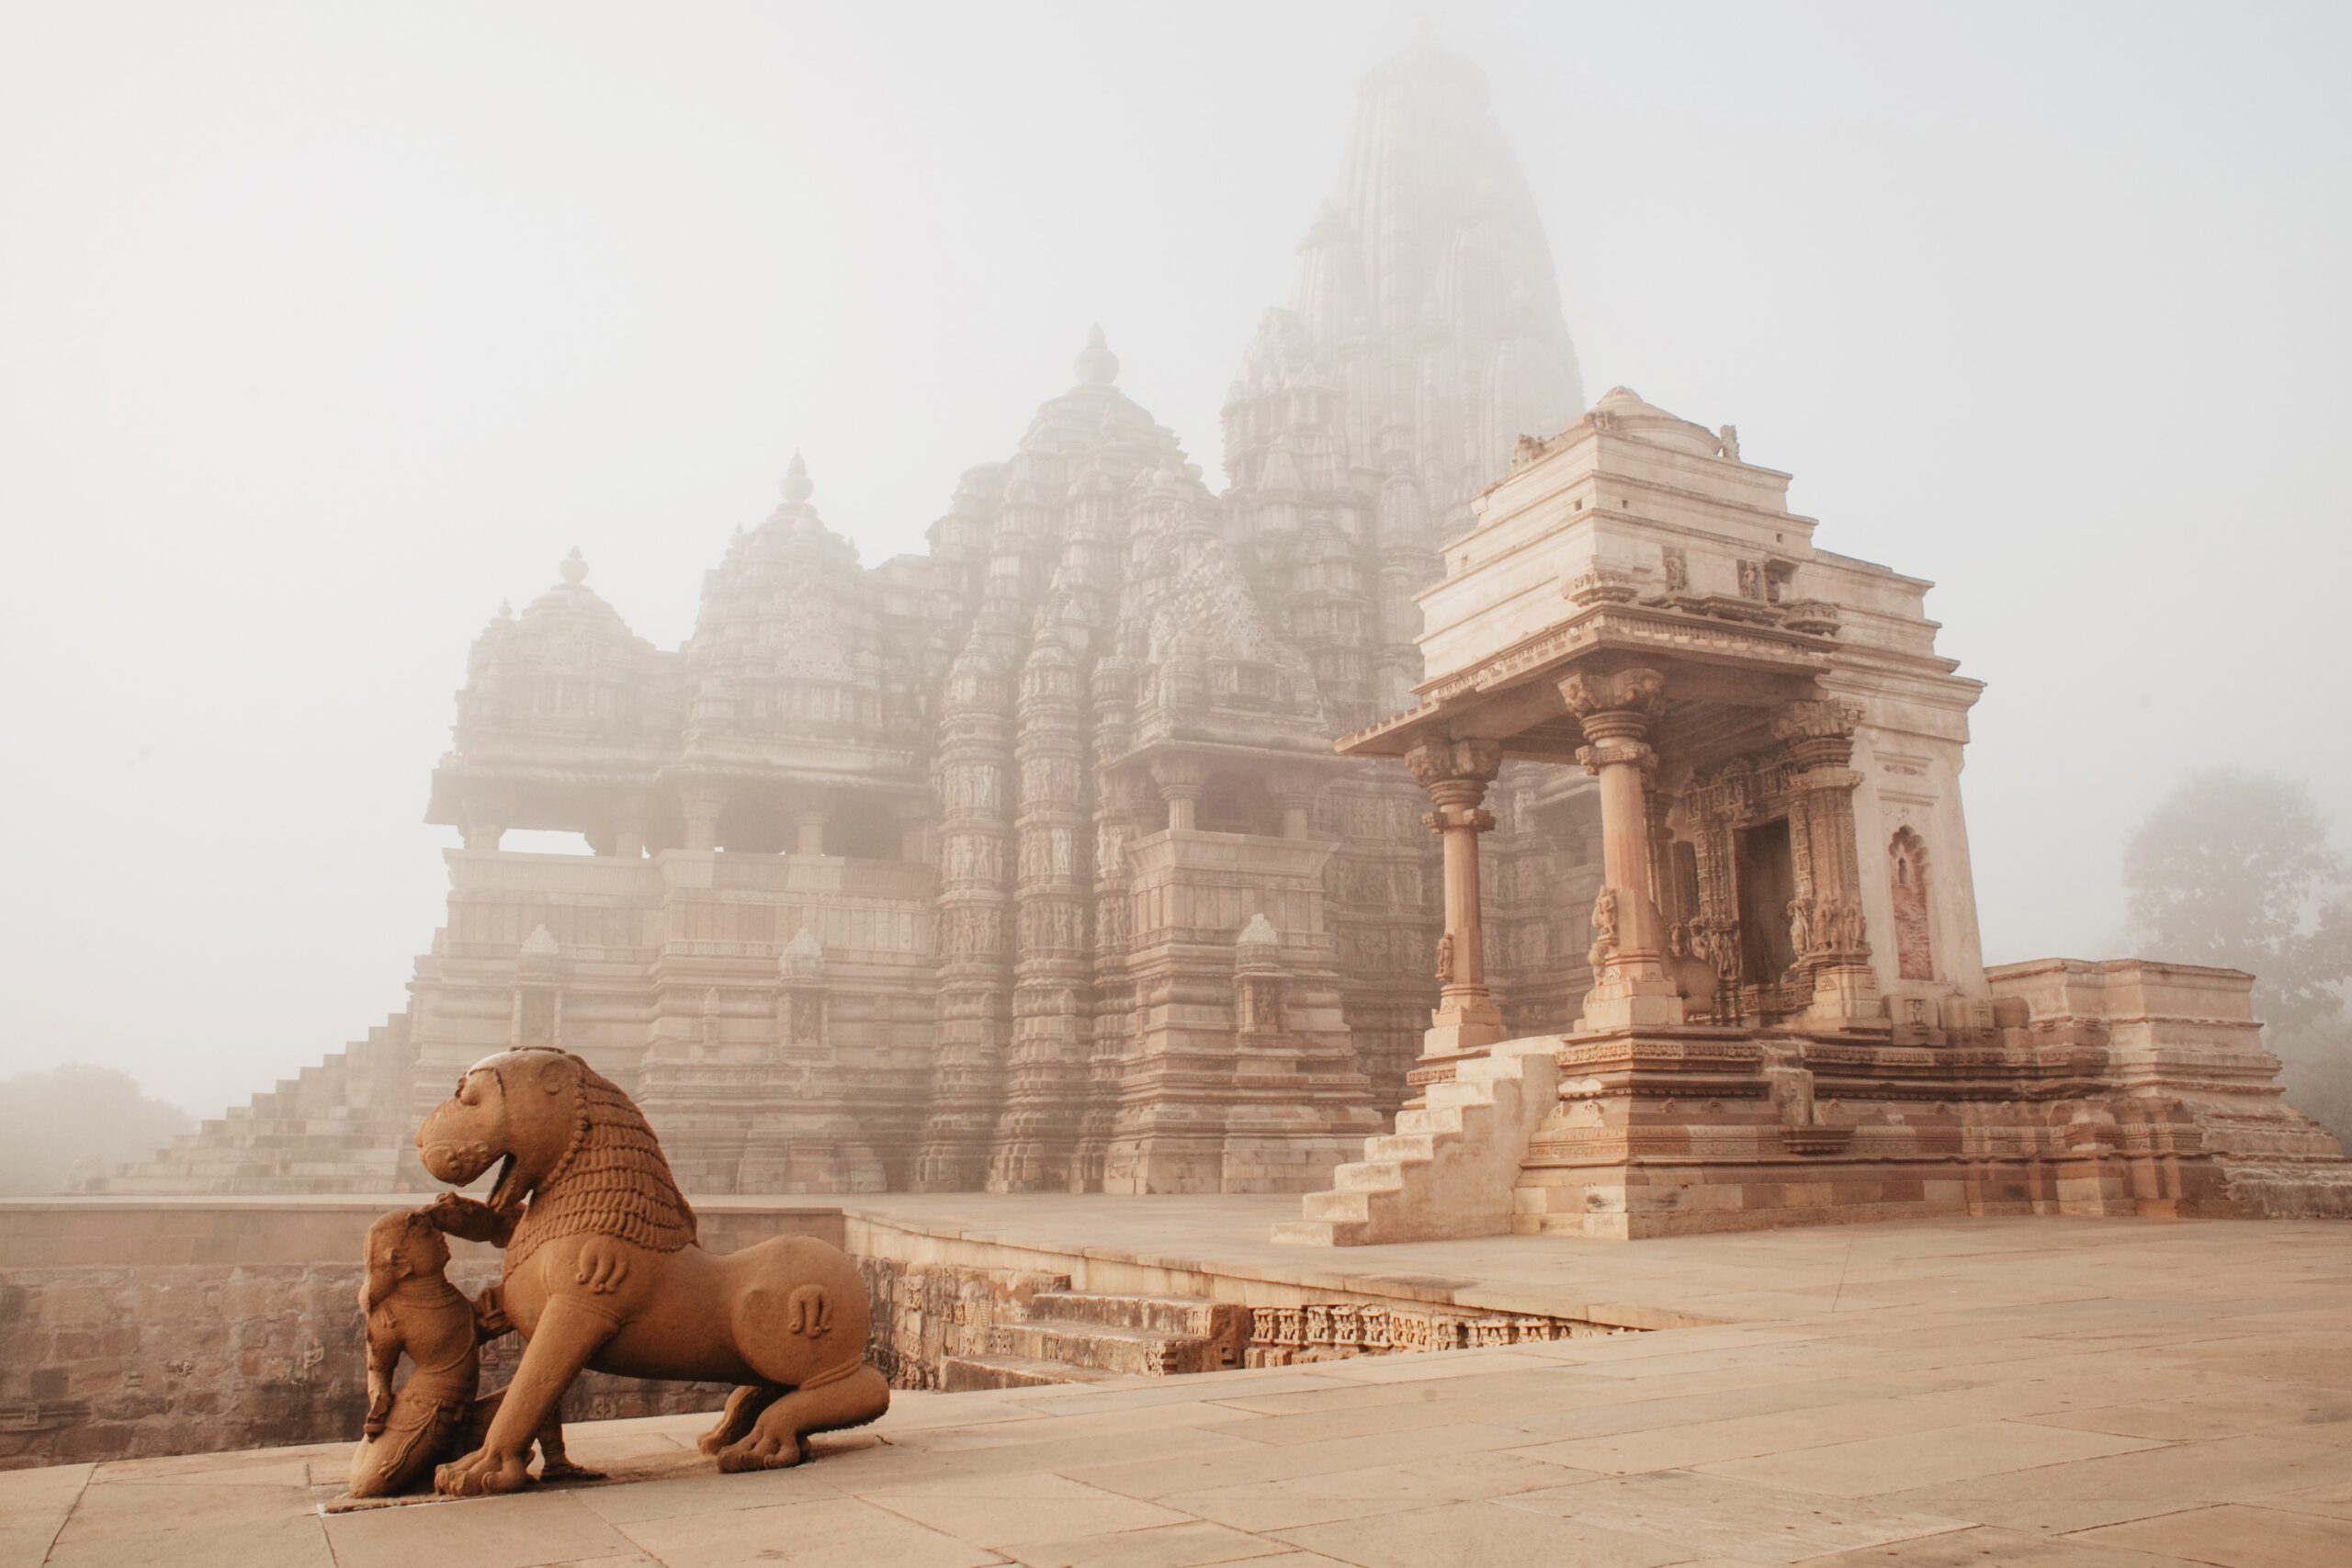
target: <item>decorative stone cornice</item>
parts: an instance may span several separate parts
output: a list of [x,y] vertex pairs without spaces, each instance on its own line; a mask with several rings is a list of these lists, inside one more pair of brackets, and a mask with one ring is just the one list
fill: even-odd
[[1589,608],[1603,604],[1629,604],[1638,596],[1638,584],[1629,573],[1596,562],[1590,570],[1566,581],[1563,585],[1563,595],[1581,607]]
[[1784,606],[1781,624],[1787,629],[1801,635],[1826,637],[1835,637],[1842,625],[1840,606],[1827,601],[1804,600],[1792,603]]

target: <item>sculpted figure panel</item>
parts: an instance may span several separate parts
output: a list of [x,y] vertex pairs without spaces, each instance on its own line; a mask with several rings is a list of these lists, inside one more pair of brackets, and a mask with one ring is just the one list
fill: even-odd
[[635,1377],[734,1381],[740,1385],[700,1446],[729,1472],[797,1464],[808,1435],[870,1423],[888,1407],[888,1384],[865,1360],[869,1304],[858,1269],[842,1251],[814,1238],[783,1237],[721,1257],[698,1246],[695,1218],[643,1115],[621,1090],[569,1051],[525,1047],[489,1056],[463,1075],[454,1096],[427,1115],[415,1135],[421,1161],[435,1179],[458,1186],[501,1167],[487,1203],[446,1192],[425,1212],[442,1230],[506,1248],[500,1305],[526,1342],[518,1373],[476,1449],[436,1471],[435,1489],[457,1495],[514,1491],[526,1482],[527,1448],[584,1368]]

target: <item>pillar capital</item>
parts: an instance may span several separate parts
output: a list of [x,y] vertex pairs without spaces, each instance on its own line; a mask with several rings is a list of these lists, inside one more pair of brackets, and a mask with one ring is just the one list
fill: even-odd
[[1497,820],[1491,813],[1476,807],[1455,804],[1441,804],[1436,810],[1423,814],[1421,820],[1425,828],[1436,833],[1465,830],[1476,834],[1493,830]]
[[1407,752],[1404,760],[1408,770],[1440,808],[1474,808],[1481,802],[1488,784],[1498,774],[1503,751],[1499,741],[1477,739],[1423,740]]
[[1588,737],[1593,737],[1591,720],[1604,715],[1625,714],[1645,721],[1655,713],[1663,693],[1666,679],[1660,671],[1642,665],[1610,671],[1577,670],[1558,677],[1555,683],[1571,715],[1586,727]]
[[1204,770],[1199,758],[1185,756],[1167,756],[1153,759],[1148,765],[1150,777],[1165,800],[1197,799],[1204,788]]
[[1798,701],[1788,704],[1774,720],[1771,731],[1800,772],[1845,770],[1851,758],[1854,732],[1861,716],[1858,707],[1832,699]]

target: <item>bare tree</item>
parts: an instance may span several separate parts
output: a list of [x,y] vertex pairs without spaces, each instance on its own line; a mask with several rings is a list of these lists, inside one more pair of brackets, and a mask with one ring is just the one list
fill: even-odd
[[2192,775],[2165,797],[2131,837],[2124,860],[2128,916],[2134,942],[2153,958],[2236,967],[2255,975],[2255,1012],[2269,1025],[2271,1045],[2290,1064],[2287,1085],[2296,1103],[2342,1134],[2352,1134],[2352,1046],[2345,1040],[2343,984],[2352,976],[2352,866],[2328,843],[2328,825],[2302,784],[2273,775],[2219,769]]
[[116,1162],[144,1156],[194,1122],[186,1111],[144,1096],[135,1079],[114,1068],[69,1063],[48,1070],[23,1073],[0,1082],[0,1195],[43,1196],[62,1191],[79,1168],[110,1170]]

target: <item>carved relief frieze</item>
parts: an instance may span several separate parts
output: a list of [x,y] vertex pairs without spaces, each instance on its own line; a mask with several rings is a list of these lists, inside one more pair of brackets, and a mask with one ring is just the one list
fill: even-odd
[[1934,980],[1935,973],[1930,936],[1927,846],[1917,832],[1905,825],[1892,837],[1888,849],[1888,881],[1893,908],[1898,976],[1905,980]]
[[1243,1364],[1251,1367],[1272,1367],[1374,1355],[1417,1354],[1639,1332],[1580,1319],[1464,1309],[1426,1308],[1383,1303],[1336,1302],[1251,1308],[1250,1336]]

